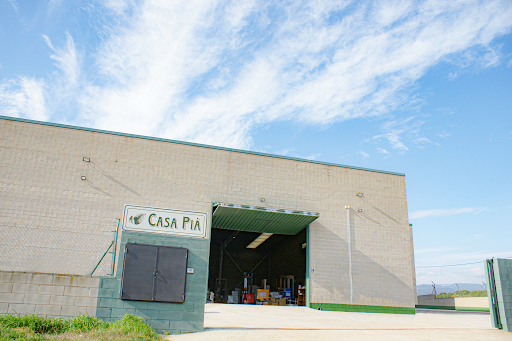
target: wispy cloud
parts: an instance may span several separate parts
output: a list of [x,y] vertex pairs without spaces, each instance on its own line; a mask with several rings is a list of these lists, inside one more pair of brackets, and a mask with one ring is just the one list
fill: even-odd
[[465,239],[462,241],[468,241],[479,240],[485,237],[485,235],[483,234],[476,234],[474,235],[470,238]]
[[278,150],[274,152],[274,154],[286,156],[290,156],[304,159],[315,160],[321,155],[320,153],[316,153],[306,156],[300,155],[296,153],[294,153],[295,148],[283,148],[285,149]]
[[53,54],[50,54],[50,58],[54,61],[54,65],[61,71],[64,78],[68,84],[76,84],[80,71],[78,56],[73,39],[70,34],[66,31],[66,44],[65,48],[55,48],[51,42],[50,38],[46,35],[42,35],[43,38],[48,46],[53,52]]
[[479,207],[477,208],[460,208],[444,209],[440,209],[422,210],[413,212],[409,214],[409,219],[418,219],[430,217],[449,216],[464,214],[476,214],[490,210],[487,208],[483,208]]
[[18,10],[18,5],[16,0],[8,0],[8,2],[11,6],[17,13]]
[[320,153],[316,153],[305,157],[305,159],[311,160],[315,160],[320,156],[322,155]]
[[[417,145],[421,148],[426,143],[432,143],[429,139],[421,135],[420,131],[421,127],[426,121],[424,119],[414,116],[399,120],[391,120],[383,124],[381,129],[386,133],[376,135],[371,138],[365,139],[364,142],[380,143],[382,139],[387,140],[391,148],[396,149],[402,154],[410,149],[403,141],[404,137],[411,143]],[[378,149],[383,149],[379,147]]]
[[448,74],[448,78],[450,81],[454,81],[457,77],[458,79],[459,74],[458,71],[453,71],[455,72],[451,72]]
[[273,153],[279,155],[283,155],[285,156],[289,154],[289,153],[294,151],[296,149],[294,148],[284,148],[279,150],[278,150]]
[[[416,274],[417,284],[430,284],[433,280],[436,284],[459,283],[480,283],[485,280],[483,260],[494,257],[499,258],[503,258],[512,257],[512,252],[480,251],[482,252],[468,252],[450,253],[450,248],[440,248],[436,249],[426,249],[424,253],[422,250],[415,250]],[[473,264],[443,267],[421,267],[424,266],[441,266],[459,264],[465,264],[468,263],[475,263]]]
[[421,249],[417,249],[413,252],[415,252],[415,255],[425,254],[429,254],[443,252],[456,250],[459,248],[445,247],[443,248],[433,248]]
[[383,138],[387,139],[390,144],[392,148],[397,149],[402,151],[406,151],[410,149],[400,140],[402,140],[402,136],[400,135],[405,131],[403,130],[392,129],[391,131],[385,134],[377,135],[372,138],[372,140],[378,140],[382,138]]
[[[65,47],[59,49],[52,45],[49,37],[45,38],[52,51],[50,56],[65,79],[76,86],[69,95],[70,87],[61,87],[48,84],[47,101],[59,102],[61,91],[72,97],[79,115],[74,118],[75,123],[102,128],[248,149],[252,145],[251,132],[255,127],[278,120],[293,120],[301,124],[325,124],[362,117],[377,117],[411,100],[406,88],[422,77],[431,66],[469,51],[467,60],[488,67],[500,62],[499,48],[491,44],[494,38],[510,31],[512,6],[508,1],[469,1],[465,2],[411,1],[389,1],[329,3],[325,2],[271,2],[240,1],[228,3],[219,1],[186,2],[140,2],[111,0],[98,3],[92,11],[103,25],[98,30],[101,37],[101,46],[82,47],[94,64],[86,70],[80,67],[80,57],[70,34]],[[408,131],[398,127],[388,128],[376,137],[386,139],[393,148],[405,153],[409,148],[402,138]],[[62,106],[49,103],[50,113],[57,120]],[[63,80],[55,78],[47,81],[57,83]]]
[[54,10],[62,5],[63,0],[49,0],[47,8],[48,10],[48,14],[51,15]]
[[0,110],[3,114],[15,117],[23,116],[32,119],[44,121],[48,119],[48,114],[45,101],[45,80],[26,77],[23,76],[0,84]]
[[359,154],[364,158],[369,158],[370,155],[367,153],[363,151],[358,151],[357,154]]

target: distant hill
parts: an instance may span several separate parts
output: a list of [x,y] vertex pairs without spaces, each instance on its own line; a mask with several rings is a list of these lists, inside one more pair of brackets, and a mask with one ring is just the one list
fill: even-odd
[[[454,292],[458,290],[456,284],[436,284],[436,291],[438,295],[442,292],[448,293],[450,292]],[[484,284],[461,283],[457,283],[460,290],[466,290],[470,291],[477,290],[485,290]],[[433,288],[431,284],[422,284],[417,286],[417,295],[423,295],[432,294]]]

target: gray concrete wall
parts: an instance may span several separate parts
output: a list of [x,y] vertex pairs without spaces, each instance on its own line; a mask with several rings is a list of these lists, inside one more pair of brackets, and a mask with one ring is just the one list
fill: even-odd
[[[321,217],[311,225],[309,242],[310,266],[310,302],[333,304],[349,304],[349,290],[346,206],[352,207],[352,250],[355,305],[414,307],[416,301],[412,241],[412,230],[408,223],[406,193],[404,176],[203,147],[8,120],[0,118],[0,157],[5,166],[0,169],[0,189],[4,198],[0,210],[0,239],[11,236],[9,248],[2,247],[0,253],[0,270],[36,270],[42,264],[51,264],[51,272],[86,274],[90,272],[112,239],[112,234],[126,204],[210,213],[212,202],[224,202],[319,212]],[[77,232],[86,240],[99,242],[73,243],[60,235]],[[33,232],[42,230],[52,231],[39,235],[37,248],[30,247]],[[99,274],[106,274],[110,270],[108,265]],[[84,156],[90,158],[92,162],[82,162]],[[59,250],[59,258],[55,259],[55,250]]]
[[435,298],[435,295],[431,294],[432,295],[418,295],[418,306],[422,308],[432,307],[433,308],[442,308],[444,307],[448,309],[459,310],[489,311],[489,301],[487,297],[466,297],[444,298]]
[[24,315],[36,314],[46,317],[62,317],[67,318],[83,314],[95,316],[98,298],[98,290],[100,282],[100,277],[84,276],[76,276],[52,274],[18,272],[0,271],[0,313],[8,313]]

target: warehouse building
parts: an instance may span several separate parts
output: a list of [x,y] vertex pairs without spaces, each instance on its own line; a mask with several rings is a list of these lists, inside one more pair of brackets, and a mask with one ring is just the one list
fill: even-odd
[[68,316],[85,313],[113,321],[129,312],[142,316],[158,331],[203,330],[205,302],[304,305],[315,309],[371,312],[414,313],[416,294],[412,232],[408,219],[405,178],[403,174],[205,145],[0,116],[0,183],[3,199],[0,208],[0,269],[1,277],[0,312],[34,313],[49,316]]

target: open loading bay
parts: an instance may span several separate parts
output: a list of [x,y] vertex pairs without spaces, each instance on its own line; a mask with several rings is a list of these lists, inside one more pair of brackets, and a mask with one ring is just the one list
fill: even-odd
[[225,204],[214,204],[211,236],[207,300],[218,303],[275,305],[306,305],[307,253],[307,232],[309,224],[318,217],[317,213],[282,210],[270,210],[260,207]]

